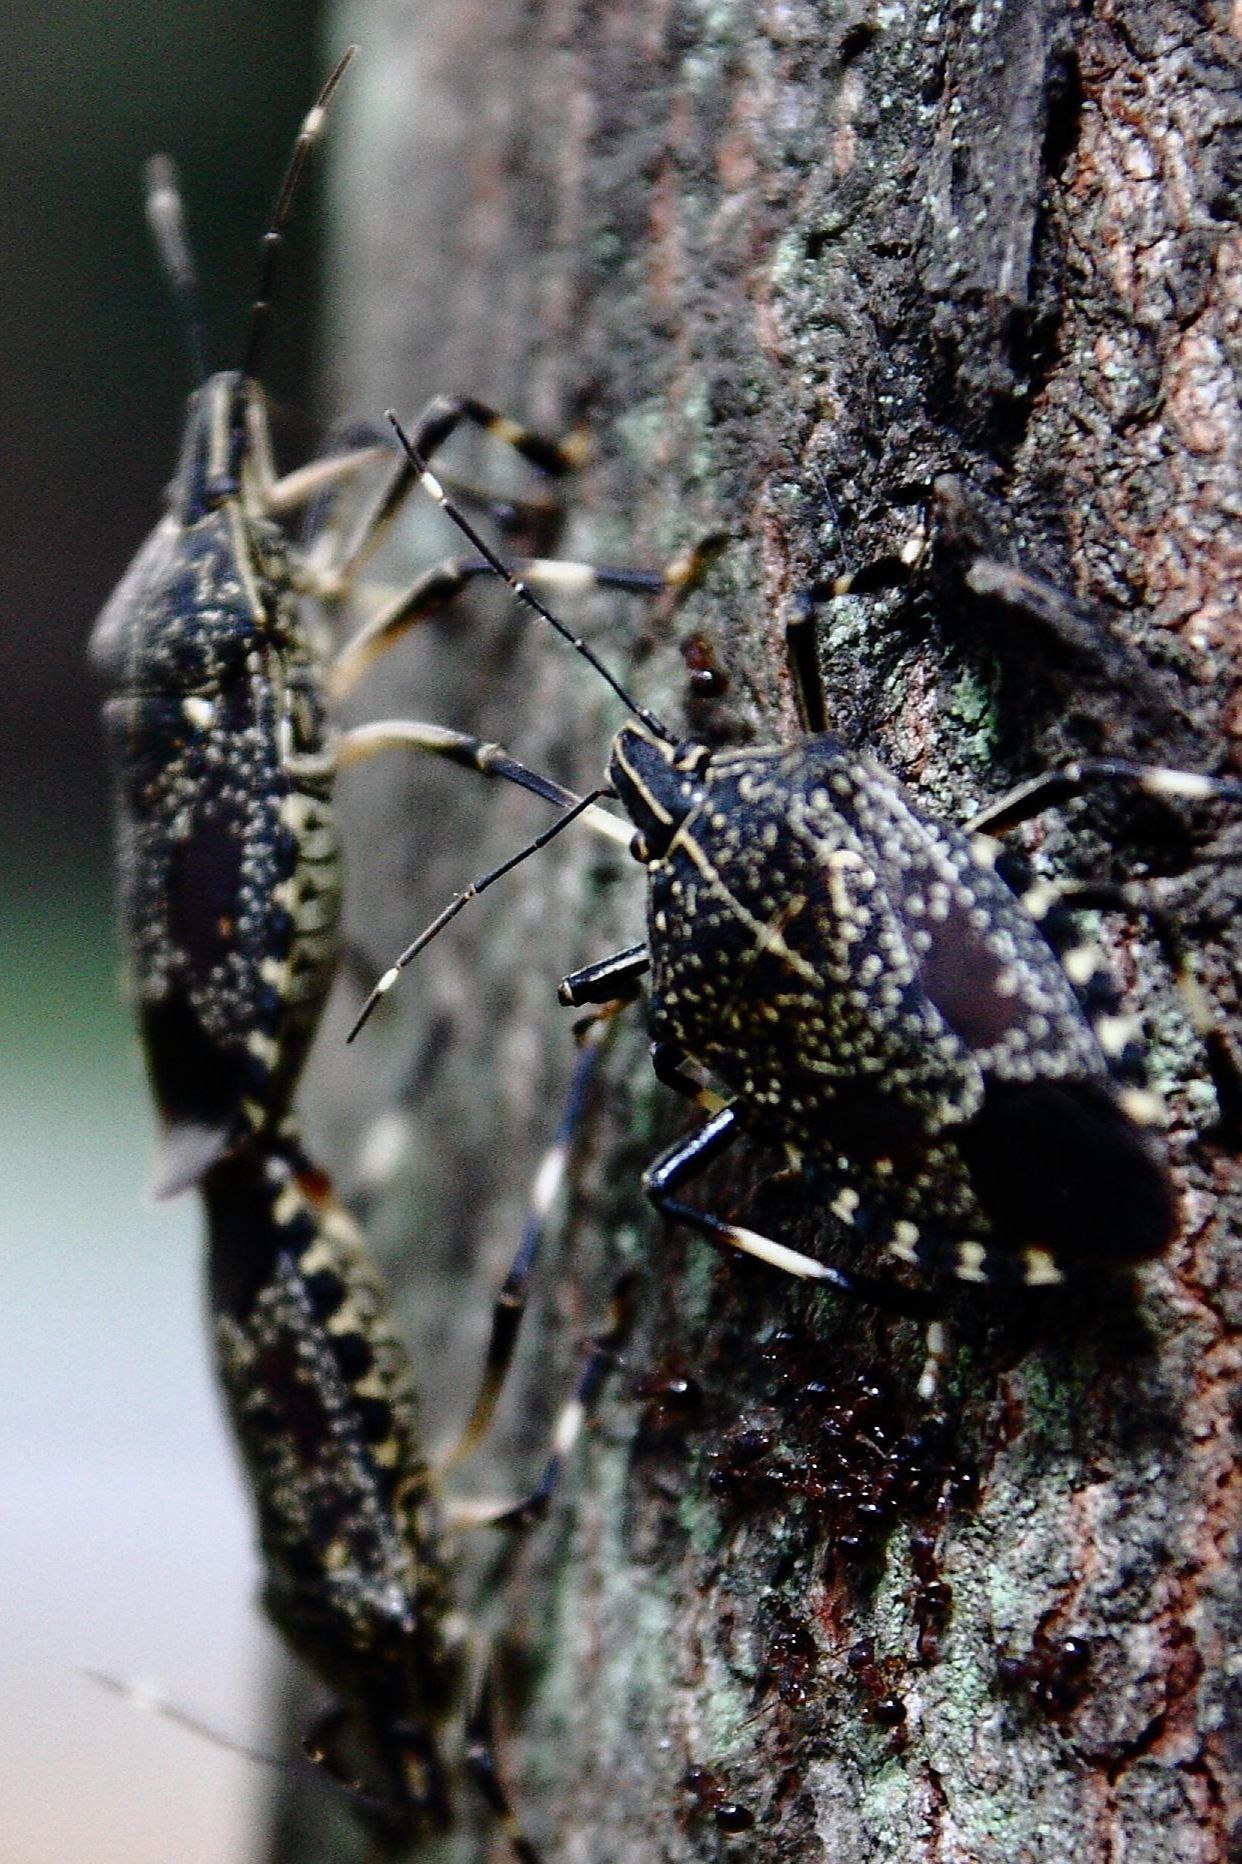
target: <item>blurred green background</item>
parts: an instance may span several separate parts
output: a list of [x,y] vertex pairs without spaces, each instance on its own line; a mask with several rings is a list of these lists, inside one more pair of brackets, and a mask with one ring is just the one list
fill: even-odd
[[[192,1199],[157,1209],[143,1192],[151,1120],[129,1020],[118,997],[106,798],[96,718],[98,697],[83,655],[92,618],[158,512],[160,491],[172,468],[186,386],[183,335],[149,247],[140,197],[140,165],[157,149],[177,155],[206,293],[215,367],[236,362],[257,265],[258,239],[297,124],[333,54],[312,5],[64,0],[55,8],[0,8],[0,176],[5,248],[0,284],[6,544],[0,590],[0,834],[6,883],[1,1141],[6,1210],[0,1364],[0,1864],[206,1864],[261,1855],[250,1821],[267,1783],[259,1770],[109,1696],[79,1677],[82,1665],[157,1682],[173,1698],[239,1738],[263,1738],[262,1661],[268,1638],[254,1609],[249,1524],[213,1405],[200,1322],[197,1212]],[[315,227],[323,165],[317,164],[297,213],[269,371],[295,458],[311,429]]]

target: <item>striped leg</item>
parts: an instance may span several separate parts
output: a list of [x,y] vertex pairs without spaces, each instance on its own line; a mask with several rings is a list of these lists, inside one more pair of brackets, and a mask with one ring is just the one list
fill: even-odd
[[[357,468],[343,470],[339,476],[345,480],[365,464],[396,470],[391,428],[373,421],[351,421],[332,428],[325,440],[319,461],[285,476],[271,490],[280,509],[307,508],[302,540],[304,546],[332,531],[337,539],[329,559],[339,565],[351,563],[351,575],[357,572],[350,559],[359,539],[366,538],[368,557],[381,540],[371,536],[373,517],[352,518],[331,501],[316,502],[320,488],[313,480],[319,465],[349,455],[357,461]],[[503,495],[448,473],[444,476],[455,497],[483,511],[505,533],[529,533],[555,516],[556,505],[547,493],[523,496]],[[309,492],[301,493],[299,483],[304,473],[311,477]],[[329,473],[328,492],[334,474]]]
[[[743,1127],[734,1103],[719,1108],[700,1129],[667,1149],[644,1173],[642,1182],[645,1193],[661,1213],[698,1231],[719,1248],[737,1250],[796,1278],[820,1283],[899,1313],[925,1318],[935,1313],[935,1303],[926,1295],[891,1282],[849,1272],[794,1250],[764,1235],[682,1202],[673,1195],[678,1186],[720,1156],[737,1138]],[[835,1214],[851,1221],[853,1212],[839,1200],[833,1207]]]
[[[568,811],[584,801],[576,793],[524,765],[501,746],[433,723],[413,720],[381,720],[357,727],[343,734],[338,744],[338,768],[347,768],[389,749],[408,749],[443,758],[484,775],[504,779]],[[620,845],[628,847],[633,831],[627,821],[593,805],[582,811],[588,826]]]
[[476,1450],[490,1425],[512,1358],[526,1305],[529,1284],[551,1210],[564,1185],[576,1137],[585,1109],[601,1051],[610,1029],[610,1018],[597,1018],[586,1029],[558,1130],[538,1169],[520,1244],[496,1298],[482,1378],[469,1418],[452,1450],[440,1461],[442,1472],[456,1467]]
[[260,430],[256,425],[255,433],[262,432],[262,439],[254,449],[261,463],[260,477],[264,487],[264,501],[269,517],[283,517],[325,500],[388,458],[388,450],[377,445],[360,446],[341,451],[327,452],[277,479],[270,461],[270,441],[266,425]]
[[464,1762],[473,1777],[482,1797],[499,1824],[520,1864],[541,1864],[540,1855],[522,1831],[514,1805],[501,1779],[496,1760],[497,1748],[492,1664],[489,1658],[484,1667],[480,1683],[466,1724]]
[[[374,661],[412,628],[448,607],[475,580],[496,575],[492,565],[484,559],[448,559],[428,570],[359,629],[338,655],[331,676],[332,691],[338,700],[350,694]],[[654,595],[679,586],[677,564],[662,572],[605,567],[557,559],[532,558],[511,560],[506,566],[526,583],[555,592],[579,594],[591,590],[614,590],[629,594]],[[349,572],[347,567],[338,573],[343,580]]]
[[[584,464],[589,449],[584,434],[576,432],[558,440],[534,433],[472,397],[437,397],[426,407],[417,427],[433,455],[465,421],[510,447],[548,478],[560,479]],[[417,480],[417,473],[404,457],[397,462],[384,489],[344,551],[336,570],[342,583],[352,580],[382,541]]]
[[[1072,883],[1059,887],[1038,883],[1022,892],[1022,899],[1061,956],[1070,981],[1080,988],[1097,1035],[1115,1073],[1124,1082],[1123,1105],[1139,1124],[1159,1124],[1164,1116],[1157,1097],[1143,1090],[1135,1060],[1137,1025],[1121,1013],[1114,989],[1104,976],[1103,959],[1089,944],[1061,942],[1057,909],[1088,906],[1148,917],[1167,959],[1188,1020],[1202,1043],[1219,1104],[1222,1130],[1234,1133],[1242,1129],[1242,1070],[1193,971],[1190,951],[1161,896],[1158,882],[1146,881],[1104,887],[1093,883]],[[1077,762],[1028,780],[979,812],[968,825],[969,832],[986,837],[996,836],[1041,812],[1105,784],[1129,787],[1163,801],[1242,801],[1242,782],[1171,768],[1110,759]]]
[[1242,1075],[1228,1038],[1194,972],[1192,951],[1167,905],[1164,882],[1156,878],[1119,883],[1075,881],[1061,883],[1032,881],[1018,893],[1059,956],[1070,979],[1078,991],[1113,1073],[1125,1084],[1120,1098],[1124,1109],[1141,1125],[1162,1125],[1165,1113],[1159,1097],[1146,1088],[1137,1020],[1125,1014],[1102,952],[1093,943],[1081,940],[1071,915],[1086,907],[1146,919],[1151,926],[1171,972],[1187,1019],[1203,1046],[1219,1105],[1222,1130],[1235,1134],[1242,1129]]
[[617,1363],[631,1324],[637,1278],[627,1273],[615,1284],[608,1318],[603,1329],[593,1338],[573,1396],[562,1409],[554,1425],[549,1453],[536,1487],[526,1497],[517,1501],[462,1500],[448,1505],[446,1518],[453,1527],[497,1526],[519,1534],[543,1520],[609,1370]]
[[1134,787],[1141,793],[1164,800],[1202,801],[1216,799],[1242,803],[1242,782],[1161,766],[1140,764],[1118,759],[1098,759],[1075,762],[1041,774],[1018,786],[977,813],[966,826],[966,833],[997,836],[1048,808],[1090,791],[1093,787],[1108,784]]
[[[486,560],[450,559],[426,572],[393,598],[345,645],[332,670],[331,688],[337,700],[351,692],[375,658],[417,624],[447,607],[475,578],[496,573]],[[416,427],[421,455],[431,458],[466,421],[513,449],[547,478],[558,479],[581,466],[588,453],[584,434],[577,432],[558,440],[535,433],[474,398],[436,398],[427,406]],[[409,459],[402,455],[374,505],[364,515],[353,537],[327,563],[322,548],[303,562],[301,579],[308,592],[333,601],[357,581],[360,571],[384,538],[420,475]],[[598,588],[647,595],[686,588],[698,575],[716,541],[711,539],[699,552],[676,561],[663,571],[612,568],[541,558],[518,559],[509,567],[528,583],[564,593]],[[378,462],[392,458],[390,447],[355,443],[343,452],[331,453],[278,481],[271,465],[265,428],[254,437],[266,502],[274,516],[323,499]],[[461,495],[514,522],[515,509],[469,486],[460,489]]]

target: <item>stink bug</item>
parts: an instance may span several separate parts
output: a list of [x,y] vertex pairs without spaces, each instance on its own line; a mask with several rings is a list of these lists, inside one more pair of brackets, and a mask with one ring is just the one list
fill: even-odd
[[[539,1485],[518,1503],[447,1502],[422,1451],[416,1388],[407,1352],[390,1321],[387,1293],[363,1236],[288,1128],[214,1164],[204,1177],[212,1338],[218,1378],[254,1502],[264,1570],[263,1607],[288,1644],[324,1680],[336,1702],[306,1738],[307,1752],[345,1784],[384,1853],[400,1853],[449,1826],[456,1745],[524,1864],[536,1859],[500,1784],[492,1755],[490,1675],[484,1662],[460,1745],[451,1739],[471,1665],[467,1625],[455,1606],[447,1529],[452,1525],[495,1525],[519,1532],[543,1517],[597,1386],[616,1355],[628,1311],[623,1288],[617,1291],[608,1328],[592,1345],[574,1397],[562,1412]],[[594,1058],[588,1047],[578,1070],[582,1087]],[[468,1450],[485,1424],[476,1405]],[[541,1176],[554,1176],[561,1138]]]
[[104,715],[117,790],[119,855],[125,934],[148,1068],[164,1127],[154,1175],[156,1193],[171,1194],[199,1180],[211,1164],[286,1111],[336,963],[340,860],[329,800],[334,761],[322,704],[322,647],[302,621],[279,510],[265,410],[256,380],[283,228],[301,170],[353,50],[343,56],[302,126],[267,237],[243,370],[206,376],[195,280],[170,167],[159,159],[150,173],[149,212],[171,275],[187,307],[199,375],[165,517],[144,544],[96,623],[90,651],[112,690]]
[[264,1609],[295,1652],[307,1660],[334,1692],[340,1708],[307,1739],[310,1752],[331,1759],[339,1744],[358,1774],[364,1812],[388,1845],[399,1847],[448,1824],[448,1798],[439,1743],[458,1689],[461,1657],[449,1640],[450,1580],[440,1513],[420,1444],[416,1395],[405,1352],[388,1321],[386,1296],[361,1235],[291,1135],[218,1162],[202,1181],[207,1214],[210,1305],[217,1372],[255,1500],[264,1565]]
[[[788,1151],[826,1183],[832,1213],[903,1260],[973,1282],[1052,1283],[1078,1267],[1135,1263],[1159,1254],[1173,1234],[1177,1210],[1159,1138],[1160,1102],[1142,1085],[1137,1036],[1089,949],[1063,940],[1066,905],[1133,903],[1124,889],[1011,887],[991,835],[1093,784],[1120,783],[1163,798],[1242,800],[1242,784],[1111,760],[1074,765],[1032,781],[961,829],[928,815],[877,760],[818,733],[796,744],[720,751],[677,739],[574,642],[638,718],[616,734],[607,777],[634,825],[632,851],[648,872],[647,940],[564,980],[561,999],[574,1006],[630,995],[650,971],[653,1060],[661,1077],[708,1108],[707,1124],[666,1151],[644,1174],[644,1190],[664,1214],[795,1275],[920,1308],[916,1295],[835,1267],[681,1201],[678,1188],[747,1131]],[[489,547],[419,461],[423,484],[483,554]],[[518,578],[507,576],[517,596],[565,637],[575,639]],[[424,942],[423,934],[379,981],[365,1013]]]
[[[133,561],[96,623],[90,650],[110,689],[104,715],[115,780],[124,934],[147,1063],[162,1125],[153,1184],[165,1196],[198,1182],[215,1162],[278,1126],[291,1102],[337,964],[340,876],[332,787],[338,767],[392,746],[414,746],[509,778],[562,805],[565,794],[464,735],[416,721],[386,721],[337,736],[328,706],[358,679],[378,654],[492,568],[483,561],[437,565],[368,619],[337,655],[306,599],[338,600],[388,526],[414,479],[403,459],[336,564],[290,543],[281,520],[392,456],[375,445],[331,455],[277,480],[264,398],[257,377],[269,323],[276,263],[300,173],[353,51],[342,57],[303,124],[265,237],[258,290],[241,370],[207,375],[197,285],[171,166],[161,157],[151,165],[148,206],[165,265],[186,308],[198,379],[164,516]],[[437,450],[464,421],[490,433],[548,476],[576,466],[581,444],[534,435],[475,399],[439,399],[430,404],[417,428],[423,449]],[[522,569],[533,580],[651,592],[667,585],[661,574],[534,561]]]
[[[336,655],[311,603],[339,601],[416,478],[402,458],[336,563],[287,539],[283,520],[393,454],[368,445],[276,479],[264,397],[257,381],[281,240],[302,168],[351,55],[345,54],[304,120],[264,242],[260,281],[241,370],[208,376],[194,270],[170,165],[153,164],[148,205],[166,267],[187,310],[197,381],[166,512],[99,618],[91,649],[111,688],[105,713],[116,787],[124,926],[149,1073],[163,1128],[155,1184],[165,1195],[197,1184],[207,1204],[213,1337],[223,1392],[258,1515],[269,1613],[340,1698],[344,1740],[317,1743],[317,1753],[360,1788],[360,1801],[386,1848],[403,1849],[444,1824],[449,1812],[440,1746],[463,1664],[454,1646],[439,1502],[420,1450],[408,1359],[386,1323],[383,1292],[361,1236],[304,1153],[286,1117],[338,958],[339,861],[331,795],[338,767],[391,746],[413,746],[516,782],[562,807],[575,799],[490,746],[443,727],[398,719],[335,733],[329,708],[383,649],[481,575],[492,576],[489,562],[441,563],[377,610]],[[624,1318],[619,1302],[612,1328],[590,1356],[537,1488],[527,1500],[459,1508],[459,1518],[518,1529],[542,1516]],[[424,413],[419,436],[434,451],[468,420],[553,477],[574,467],[580,447],[534,435],[474,399],[435,400]],[[466,1730],[466,1755],[521,1857],[531,1859],[489,1760],[490,1697],[485,1682]],[[666,587],[665,575],[535,561],[522,568],[534,580],[650,591]],[[536,1220],[546,1216],[572,1132],[574,1108],[542,1178]],[[493,1399],[489,1373],[461,1453],[478,1441]]]

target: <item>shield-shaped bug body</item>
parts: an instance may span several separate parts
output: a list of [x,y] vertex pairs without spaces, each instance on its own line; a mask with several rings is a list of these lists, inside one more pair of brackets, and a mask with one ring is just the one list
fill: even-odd
[[294,1138],[283,1135],[217,1164],[205,1177],[213,1338],[218,1376],[255,1503],[264,1568],[263,1604],[274,1625],[331,1689],[339,1708],[309,1745],[337,1771],[354,1773],[360,1808],[387,1847],[401,1849],[448,1823],[448,1795],[439,1744],[459,1686],[462,1654],[449,1641],[450,1584],[439,1510],[420,1444],[416,1395],[405,1350],[389,1323],[386,1294],[359,1232]]
[[[336,757],[322,702],[326,652],[300,611],[289,548],[280,525],[266,410],[255,378],[282,232],[302,166],[352,53],[345,53],[303,125],[268,234],[244,369],[203,378],[190,400],[182,449],[162,520],[140,550],[96,623],[90,651],[110,690],[104,716],[116,791],[123,929],[148,1068],[163,1127],[153,1182],[161,1195],[181,1190],[250,1135],[275,1125],[287,1109],[335,967],[340,863],[329,795]],[[205,356],[196,284],[170,166],[158,159],[151,173],[149,208],[169,271],[189,311],[194,356]]]
[[336,964],[340,858],[330,798],[336,757],[322,702],[325,655],[299,610],[284,533],[266,515],[252,437],[267,425],[261,401],[246,377],[215,376],[195,395],[166,515],[137,557],[98,621],[91,650],[114,692],[104,711],[117,789],[119,856],[126,946],[152,1086],[165,1125],[155,1187],[166,1195],[196,1181],[214,1161],[285,1114]]
[[[881,1234],[896,1255],[972,1279],[1055,1280],[1064,1266],[1148,1258],[1166,1245],[1175,1205],[1152,1126],[1154,1100],[1119,1078],[1059,959],[1030,913],[995,870],[995,844],[925,815],[879,762],[820,735],[788,749],[762,748],[712,755],[701,746],[676,747],[636,727],[623,727],[613,750],[610,779],[638,829],[636,851],[647,867],[652,1037],[671,1051],[697,1062],[734,1095],[746,1124],[838,1180],[834,1211]],[[677,1154],[650,1174],[657,1200],[678,1178]]]

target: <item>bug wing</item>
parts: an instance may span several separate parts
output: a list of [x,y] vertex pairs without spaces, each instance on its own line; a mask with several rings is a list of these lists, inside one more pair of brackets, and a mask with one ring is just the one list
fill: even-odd
[[849,768],[830,742],[815,740],[790,752],[755,750],[713,759],[702,802],[688,813],[663,858],[650,864],[655,1033],[696,1057],[745,1102],[752,1119],[816,1157],[843,1150],[860,1159],[920,1148],[938,1128],[969,1116],[982,1094],[977,1068],[930,998],[866,841],[829,787],[831,778]]
[[957,1140],[974,1189],[999,1243],[1043,1248],[1055,1257],[1073,1263],[1141,1260],[1160,1253],[1175,1229],[1176,1207],[1163,1159],[1151,1133],[1129,1110],[1059,959],[1028,912],[993,869],[988,852],[948,825],[915,815],[892,778],[874,765],[862,811],[873,860],[901,922],[926,995],[977,1063],[984,1082],[984,1097]]
[[1104,1079],[1108,1068],[1061,963],[1031,917],[995,871],[988,851],[952,826],[915,812],[894,778],[870,759],[860,761],[854,807],[858,833],[928,1000],[976,1060],[985,1077],[1016,1080],[1073,1075]]
[[289,785],[275,757],[275,735],[262,682],[243,681],[214,698],[208,711],[195,712],[195,702],[162,696],[119,697],[109,702],[105,715],[117,772],[125,772],[119,856],[131,988],[140,1015],[148,1066],[164,1129],[153,1170],[156,1193],[166,1196],[195,1182],[252,1121],[243,1112],[247,1099],[262,1099],[272,1061],[279,1000],[273,985],[292,939],[286,890],[294,867],[295,845],[282,814]]

